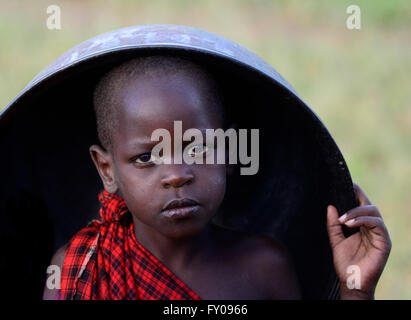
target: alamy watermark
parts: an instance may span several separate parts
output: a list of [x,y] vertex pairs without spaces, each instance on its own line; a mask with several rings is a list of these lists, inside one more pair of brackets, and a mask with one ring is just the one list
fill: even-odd
[[356,29],[361,29],[361,11],[359,6],[357,5],[351,5],[347,7],[346,12],[347,14],[351,14],[347,17],[346,24],[347,28],[351,30]]
[[47,278],[46,284],[47,288],[51,290],[56,289],[60,289],[61,274],[61,270],[59,266],[55,265],[49,265],[47,269],[47,274],[49,275]]
[[348,277],[346,283],[348,289],[361,289],[361,274],[360,267],[357,265],[348,265],[346,273],[351,275],[349,276]]
[[52,4],[54,5],[49,5],[46,10],[46,12],[48,16],[46,21],[46,25],[49,30],[60,30],[61,28],[61,11],[60,6]]
[[[248,129],[238,129],[238,135],[236,130],[232,128],[224,130],[220,128],[216,129],[205,129],[205,132],[195,128],[188,129],[182,132],[182,121],[174,121],[174,138],[173,144],[174,148],[173,157],[171,150],[172,146],[171,135],[167,129],[160,128],[153,131],[151,137],[151,141],[160,141],[151,149],[150,162],[157,164],[182,164],[183,162],[187,164],[224,164],[228,161],[229,164],[236,164],[239,162],[243,165],[250,165],[247,167],[240,167],[240,175],[255,175],[259,169],[259,129],[250,129],[250,139],[248,142]],[[192,141],[184,147],[184,151],[182,147],[183,141]]]

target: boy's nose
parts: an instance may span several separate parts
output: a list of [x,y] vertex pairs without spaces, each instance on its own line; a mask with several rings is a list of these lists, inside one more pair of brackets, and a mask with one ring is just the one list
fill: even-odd
[[167,168],[164,176],[161,180],[161,185],[165,188],[173,187],[177,188],[190,183],[194,180],[194,176],[192,173],[190,168],[183,164],[171,164],[169,165],[165,165]]

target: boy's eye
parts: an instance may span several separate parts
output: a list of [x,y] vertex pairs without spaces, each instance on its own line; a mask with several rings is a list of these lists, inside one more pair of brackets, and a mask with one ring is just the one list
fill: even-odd
[[154,156],[149,152],[150,153],[145,153],[138,156],[135,160],[136,163],[141,164],[148,164],[153,162],[154,160]]
[[190,157],[195,157],[202,154],[206,153],[208,150],[209,149],[208,146],[204,145],[193,145],[195,146],[191,146],[187,151],[188,155],[192,156]]

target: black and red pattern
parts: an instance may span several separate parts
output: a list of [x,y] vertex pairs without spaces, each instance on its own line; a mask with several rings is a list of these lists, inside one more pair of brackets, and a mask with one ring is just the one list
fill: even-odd
[[61,299],[112,299],[116,300],[133,299],[157,300],[162,299],[199,299],[201,298],[179,279],[135,239],[134,226],[130,219],[125,223],[125,216],[130,214],[124,201],[120,196],[104,191],[99,194],[99,200],[102,205],[100,211],[101,220],[94,220],[89,225],[78,232],[70,241],[65,256],[61,278]]

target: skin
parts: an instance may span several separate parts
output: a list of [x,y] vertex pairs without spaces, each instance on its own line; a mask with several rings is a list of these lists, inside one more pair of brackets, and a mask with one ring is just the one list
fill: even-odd
[[[335,269],[340,281],[340,285],[341,299],[374,299],[375,290],[378,280],[381,275],[391,250],[391,241],[388,232],[378,208],[370,202],[363,190],[355,183],[354,188],[360,206],[350,210],[340,217],[337,210],[334,206],[330,205],[327,211],[327,227],[332,250]],[[350,275],[347,271],[347,267],[351,265],[355,265],[359,267],[361,278],[361,289],[349,289],[347,286],[347,279]],[[355,233],[346,239],[341,229],[343,224],[350,228],[360,228],[359,232]]]
[[[301,298],[297,279],[291,259],[285,247],[275,239],[227,230],[211,225],[210,220],[217,211],[224,197],[228,170],[226,165],[208,164],[155,164],[139,163],[157,142],[149,142],[153,129],[162,128],[169,130],[173,142],[173,120],[182,120],[183,131],[189,128],[220,128],[219,106],[209,106],[204,89],[186,73],[156,79],[134,79],[120,90],[118,113],[119,126],[112,138],[112,151],[107,151],[96,145],[90,146],[90,153],[106,190],[111,193],[117,193],[124,198],[132,215],[137,240],[200,296],[204,299],[297,299]],[[362,230],[359,236],[354,235],[347,239],[341,237],[341,223],[335,208],[330,206],[328,212],[328,228],[333,251],[335,268],[340,279],[343,299],[372,298],[376,284],[386,261],[390,248],[387,244],[389,238],[381,219],[369,221],[359,217],[376,217],[376,207],[370,207],[362,192],[356,189],[360,199],[360,207],[349,211],[348,218],[355,217],[355,223],[348,227],[359,226]],[[184,197],[195,199],[200,205],[197,214],[186,219],[171,221],[161,214],[161,210],[168,201]],[[346,290],[346,267],[350,264],[358,264],[361,268],[364,285],[361,290]],[[65,248],[63,246],[53,258],[52,264],[63,265]],[[44,299],[54,299],[56,292],[45,288]]]

